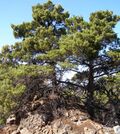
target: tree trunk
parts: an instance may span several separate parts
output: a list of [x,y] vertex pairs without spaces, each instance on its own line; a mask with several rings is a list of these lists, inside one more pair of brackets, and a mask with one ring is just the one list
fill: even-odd
[[52,83],[52,88],[53,86],[52,94],[56,94],[58,92],[57,89],[58,85],[57,81],[57,77],[55,67],[55,63],[54,62],[50,64],[53,68],[52,79],[51,77]]
[[87,106],[87,110],[89,114],[91,117],[92,118],[96,117],[95,116],[94,109],[94,75],[93,77],[94,74],[93,67],[92,63],[90,63],[89,68],[88,82],[87,91],[87,101],[86,102]]

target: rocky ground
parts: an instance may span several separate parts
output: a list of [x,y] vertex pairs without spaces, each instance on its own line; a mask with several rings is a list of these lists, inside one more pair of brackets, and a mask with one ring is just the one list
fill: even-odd
[[1,128],[0,134],[115,134],[113,130],[113,128],[109,128],[95,122],[89,119],[88,115],[78,110],[65,110],[62,117],[46,123],[45,120],[46,122],[45,117],[46,119],[48,115],[42,114],[41,115],[36,112],[32,113],[28,113],[28,116],[25,118],[21,120],[19,125],[16,125],[15,122],[16,119],[14,115],[10,115],[12,116],[8,118],[6,128],[5,126],[2,130]]
[[6,123],[5,127],[1,127],[0,130],[0,134],[116,134],[113,129],[113,127],[108,127],[90,119],[89,115],[82,108],[82,106],[79,106],[76,101],[76,98],[72,98],[68,101],[67,102],[61,97],[56,96],[58,95],[50,95],[46,97],[39,97],[35,95],[30,99],[27,94],[27,98],[23,98],[22,106],[14,111],[9,117],[6,122]]

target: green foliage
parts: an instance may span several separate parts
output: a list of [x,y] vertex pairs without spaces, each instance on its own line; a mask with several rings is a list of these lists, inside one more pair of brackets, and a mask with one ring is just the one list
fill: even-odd
[[98,102],[104,106],[107,104],[111,103],[115,103],[113,102],[116,101],[116,105],[120,100],[120,85],[119,81],[120,79],[120,75],[119,73],[113,76],[106,77],[100,78],[97,82],[98,85],[96,86],[99,86],[99,90],[96,90],[94,93],[95,98]]
[[58,41],[61,36],[62,35],[66,34],[65,24],[64,23],[66,18],[70,17],[69,16],[68,12],[64,12],[64,9],[59,5],[55,5],[50,1],[48,1],[48,2],[42,5],[40,4],[38,4],[32,8],[32,14],[33,20],[30,22],[23,23],[19,25],[12,25],[13,33],[14,31],[14,36],[17,38],[22,38],[23,40],[22,42],[14,44],[12,48],[12,54],[11,54],[16,60],[21,62],[32,63],[34,62],[35,64],[39,63],[54,62],[52,61],[56,62],[57,59],[61,59],[59,57],[61,56],[60,52],[58,50],[59,46]]
[[[117,40],[117,36],[113,29],[119,20],[120,18],[119,16],[113,15],[113,13],[109,11],[100,11],[91,14],[89,22],[87,22],[84,20],[78,17],[74,17],[67,20],[71,22],[70,25],[68,22],[68,27],[70,27],[70,31],[74,31],[69,33],[67,37],[66,34],[61,41],[61,47],[67,50],[68,54],[71,50],[72,54],[70,55],[74,55],[78,57],[77,58],[81,57],[88,62],[90,61],[88,60],[93,60],[98,57],[99,53],[100,55],[101,50],[106,50],[104,49],[108,46],[112,47],[112,44]],[[73,28],[76,30],[71,30],[71,28]],[[116,45],[118,44],[114,44],[114,48]],[[77,28],[76,26],[77,24]]]
[[[95,91],[94,92],[94,99],[95,105],[96,103],[94,110],[95,108],[96,117],[100,119],[101,121],[105,123],[105,122],[109,123],[107,122],[112,122],[113,125],[114,122],[112,121],[115,121],[119,123],[119,118],[120,110],[119,105],[120,107],[120,85],[119,81],[120,79],[120,75],[119,73],[113,76],[105,77],[104,77],[96,81],[97,86],[97,90]],[[102,114],[104,115],[102,118]]]
[[[2,123],[4,119],[8,116],[11,110],[17,106],[19,106],[19,100],[21,96],[25,91],[26,89],[30,88],[30,84],[34,84],[31,82],[37,77],[41,75],[41,78],[44,76],[42,75],[46,76],[51,74],[53,70],[52,69],[50,66],[43,66],[45,67],[34,65],[29,66],[27,65],[20,65],[16,67],[8,66],[4,65],[0,65],[0,119],[1,123]],[[42,79],[38,80],[41,81],[41,80]]]
[[26,86],[20,82],[15,83],[18,79],[17,74],[16,76],[17,70],[17,69],[11,67],[7,67],[3,65],[0,65],[0,120],[2,124],[4,120],[7,116],[8,116],[10,112],[14,107],[18,105],[19,102],[18,99],[25,90],[26,88]]

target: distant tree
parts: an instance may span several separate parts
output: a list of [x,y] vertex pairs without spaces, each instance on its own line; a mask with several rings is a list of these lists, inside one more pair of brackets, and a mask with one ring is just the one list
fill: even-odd
[[[86,21],[81,17],[73,17],[66,20],[66,24],[68,29],[68,34],[64,36],[63,37],[60,41],[60,49],[64,50],[66,56],[66,62],[74,64],[76,68],[71,68],[71,70],[76,72],[76,74],[74,77],[74,83],[84,87],[87,91],[87,100],[86,105],[91,116],[94,116],[94,107],[93,109],[94,103],[94,97],[95,85],[95,80],[100,78],[106,75],[110,75],[120,71],[120,46],[119,39],[117,35],[117,33],[115,33],[114,29],[117,23],[120,19],[120,16],[114,15],[113,12],[109,11],[99,11],[91,14],[88,22]],[[84,71],[81,71],[81,67],[83,69],[84,67]]]

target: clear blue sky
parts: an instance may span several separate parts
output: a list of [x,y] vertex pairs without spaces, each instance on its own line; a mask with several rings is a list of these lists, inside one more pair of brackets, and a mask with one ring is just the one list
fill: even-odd
[[[38,3],[43,3],[47,1],[45,0],[1,0],[0,3],[0,46],[2,46],[6,44],[12,44],[16,41],[13,36],[11,27],[9,26],[12,24],[19,24],[23,22],[30,21],[32,18],[32,12],[31,8],[32,6],[37,4]],[[90,0],[92,1],[86,0],[53,0],[53,2],[57,4],[61,4],[65,9],[65,10],[70,12],[70,14],[74,15],[78,15],[83,16],[87,21],[91,12],[93,12],[99,10],[111,10],[116,14],[120,15],[120,0]],[[116,32],[120,34],[120,24],[115,28]]]

